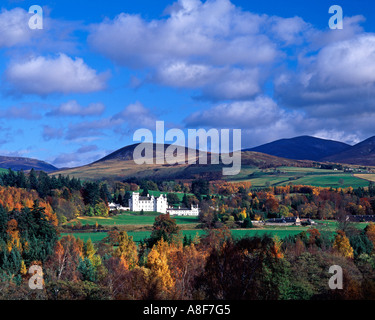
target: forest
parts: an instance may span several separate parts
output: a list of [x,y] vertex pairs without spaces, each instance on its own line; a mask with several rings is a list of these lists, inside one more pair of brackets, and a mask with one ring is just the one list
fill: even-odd
[[[32,171],[28,174],[10,171],[0,176],[0,299],[93,300],[161,300],[167,299],[190,300],[278,300],[375,299],[375,224],[369,222],[364,229],[359,228],[346,217],[373,215],[375,208],[375,188],[373,184],[366,188],[325,188],[293,185],[255,189],[248,183],[210,182],[200,179],[189,181],[147,181],[83,182],[74,178],[49,176],[41,172]],[[132,191],[146,192],[150,190],[181,196],[169,198],[177,204],[198,203],[201,209],[199,220],[206,233],[199,237],[184,237],[175,219],[167,214],[156,216],[150,236],[137,243],[126,232],[114,229],[100,242],[84,241],[71,235],[60,236],[64,223],[80,216],[102,216],[120,214],[108,210],[108,201],[124,202]],[[236,238],[228,230],[235,228],[253,228],[253,222],[271,218],[291,216],[337,222],[337,228],[334,233],[322,232],[313,226],[296,235],[289,235],[283,239],[270,235]],[[344,289],[332,290],[328,285],[331,275],[328,269],[333,265],[342,266]],[[43,271],[43,289],[30,290],[29,282],[33,274],[29,272],[31,266],[40,266]]]

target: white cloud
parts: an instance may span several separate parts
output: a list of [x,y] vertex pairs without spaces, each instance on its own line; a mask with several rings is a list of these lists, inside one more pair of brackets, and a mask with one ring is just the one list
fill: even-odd
[[96,71],[85,64],[81,58],[77,58],[73,59],[64,54],[60,54],[57,58],[47,58],[42,56],[31,58],[29,60],[21,62],[12,62],[5,72],[6,79],[10,85],[10,90],[15,93],[20,94],[35,94],[45,96],[54,93],[61,93],[65,94],[74,93],[88,93],[102,90],[105,88],[105,84],[108,74],[103,73],[98,75]]
[[126,123],[128,128],[155,128],[157,118],[150,110],[143,106],[140,102],[136,102],[127,106],[120,112],[114,115],[111,120],[120,123]]
[[183,88],[202,89],[202,96],[208,96],[214,99],[239,99],[250,98],[261,91],[259,83],[261,78],[259,68],[244,69],[232,68],[216,68],[205,65],[193,64],[189,65],[184,62],[176,62],[167,65],[165,68],[161,67],[157,70],[154,80],[165,85]]
[[251,147],[277,139],[295,136],[298,131],[295,131],[304,120],[302,115],[297,112],[289,113],[280,108],[274,100],[266,96],[260,96],[252,100],[220,104],[215,106],[207,110],[194,113],[184,120],[186,128],[219,128],[242,129],[242,143],[243,147]]
[[167,19],[155,20],[148,22],[144,20],[138,15],[120,14],[113,20],[106,20],[100,24],[94,26],[88,41],[99,51],[120,64],[130,66],[154,66],[172,59],[185,59],[200,58],[218,64],[234,64],[255,65],[259,63],[267,63],[274,60],[277,53],[275,45],[259,32],[261,25],[266,23],[266,17],[242,11],[226,0],[208,1],[204,3],[193,0],[181,0]]
[[26,11],[20,8],[16,8],[9,11],[4,9],[1,10],[0,15],[0,47],[12,47],[20,44],[24,44],[29,42],[31,38],[31,31],[28,26],[28,21],[30,17]]
[[234,5],[228,0],[219,0],[202,2],[198,0],[180,0],[166,10],[168,17],[164,19],[146,21],[139,16],[122,13],[112,20],[107,19],[99,24],[93,25],[88,40],[92,47],[118,64],[134,69],[139,68],[149,71],[154,82],[173,87],[201,90],[202,96],[211,99],[247,99],[259,93],[271,67],[284,56],[277,42],[290,43],[300,40],[302,31],[309,27],[301,18],[284,19],[255,14],[244,11]]
[[333,43],[334,44],[324,47],[318,54],[314,68],[317,72],[318,81],[330,87],[351,86],[361,86],[375,83],[375,34],[363,34],[352,39]]
[[104,112],[105,108],[104,104],[100,103],[92,103],[90,104],[86,107],[81,106],[76,100],[71,100],[67,102],[62,104],[58,107],[46,114],[49,116],[80,116],[82,117],[87,116],[100,115]]
[[275,90],[276,96],[281,104],[290,108],[303,109],[310,116],[326,118],[343,117],[357,115],[375,111],[373,102],[375,97],[375,34],[361,34],[349,39],[334,42],[324,47],[315,55],[303,61],[297,73],[288,72],[279,76],[275,82]]
[[282,41],[286,44],[301,44],[310,34],[313,30],[311,25],[305,22],[302,18],[298,17],[289,18],[271,17],[270,20],[271,22],[270,27],[272,31],[276,38],[280,39]]
[[194,113],[185,120],[186,126],[207,126],[220,127],[243,128],[249,128],[249,127],[266,125],[276,121],[284,116],[284,111],[280,109],[277,105],[271,98],[262,96],[250,101],[235,102],[216,105],[211,109]]
[[324,139],[338,141],[344,142],[353,145],[359,143],[361,140],[358,135],[359,134],[349,134],[343,131],[338,131],[333,129],[331,130],[322,129],[313,134],[313,136]]
[[148,109],[138,102],[125,107],[124,109],[110,117],[108,117],[97,120],[76,123],[69,125],[65,139],[75,141],[83,141],[87,142],[95,140],[105,135],[110,131],[113,131],[120,134],[129,133],[129,130],[132,130],[136,128],[147,128],[154,129],[157,117]]

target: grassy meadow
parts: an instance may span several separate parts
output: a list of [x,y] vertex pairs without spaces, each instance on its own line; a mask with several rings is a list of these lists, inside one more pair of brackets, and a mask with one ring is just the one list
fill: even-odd
[[[158,214],[156,213],[152,214],[148,213],[143,215],[132,213],[126,213],[106,218],[104,217],[80,217],[68,223],[68,225],[75,225],[79,222],[83,225],[94,225],[97,223],[103,226],[109,226],[132,225],[144,225],[149,226],[153,225],[155,218]],[[172,216],[176,221],[177,224],[193,224],[199,222],[197,217],[185,216]]]
[[250,181],[253,187],[280,186],[288,185],[290,183],[297,185],[310,185],[320,187],[326,187],[341,188],[351,187],[355,188],[368,186],[369,182],[362,177],[359,177],[350,173],[344,173],[344,171],[313,168],[293,167],[278,167],[277,170],[271,169],[262,170],[258,168],[249,166],[244,166],[238,175],[228,177],[227,180],[233,182]]
[[[132,236],[134,241],[138,242],[150,236],[151,232],[150,228],[154,222],[156,214],[143,215],[127,213],[107,218],[93,217],[81,217],[70,223],[75,224],[79,221],[84,225],[95,225],[96,222],[104,227],[127,226],[127,233]],[[251,229],[231,229],[232,237],[239,238],[246,236],[261,236],[265,234],[272,236],[277,236],[282,239],[290,235],[296,235],[304,231],[308,231],[309,226],[265,226],[261,225]],[[175,216],[177,224],[181,227],[181,235],[194,237],[195,235],[201,236],[207,232],[201,229],[194,229],[199,222],[197,217],[189,217]],[[85,241],[90,239],[94,242],[98,242],[107,236],[107,232],[83,232],[62,233],[61,236],[70,234]],[[312,226],[318,229],[322,234],[326,233],[333,237],[337,228],[337,221],[315,221],[318,223]],[[360,229],[364,229],[367,223],[355,223],[355,226]],[[148,230],[140,230],[140,227],[148,227]]]

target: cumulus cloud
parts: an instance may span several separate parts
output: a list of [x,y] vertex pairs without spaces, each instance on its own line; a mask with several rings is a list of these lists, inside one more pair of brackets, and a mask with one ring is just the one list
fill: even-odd
[[100,103],[92,103],[90,104],[86,107],[81,106],[76,100],[71,100],[67,102],[62,104],[58,107],[47,113],[47,116],[82,116],[80,117],[89,116],[100,115],[104,112],[105,108],[104,104]]
[[0,13],[0,47],[11,47],[22,44],[28,43],[30,40],[32,35],[31,31],[28,26],[28,21],[29,17],[30,17],[26,11],[20,8],[14,8],[16,9],[8,10],[2,9]]
[[100,138],[106,135],[108,131],[124,134],[125,130],[127,133],[131,130],[137,128],[155,128],[156,116],[147,108],[143,106],[140,102],[136,102],[125,107],[119,112],[110,117],[103,118],[98,120],[80,122],[69,125],[65,138],[66,140],[83,141],[92,141]]
[[314,34],[314,30],[312,26],[299,17],[286,18],[276,17],[275,16],[270,18],[270,27],[273,34],[275,38],[281,40],[285,45],[294,44],[292,45],[301,44]]
[[143,106],[140,102],[136,102],[127,106],[120,112],[114,115],[111,120],[120,123],[126,123],[129,128],[155,128],[155,123],[157,119],[155,115],[152,112],[152,111]]
[[40,56],[31,58],[25,61],[12,62],[5,72],[5,78],[9,85],[12,91],[23,94],[35,94],[45,96],[54,93],[61,93],[65,94],[74,93],[88,93],[103,90],[108,76],[106,73],[98,74],[95,70],[91,68],[80,58],[73,59],[64,54],[60,54],[53,58]]
[[268,142],[277,139],[295,136],[297,127],[304,121],[303,115],[297,112],[287,112],[278,106],[274,100],[266,96],[259,96],[252,100],[232,102],[217,105],[207,110],[196,112],[185,119],[185,127],[190,128],[221,128],[242,129],[242,141],[243,147],[249,147]]
[[343,22],[343,29],[338,29],[330,30],[332,29],[324,30],[320,30],[314,29],[309,31],[308,37],[312,44],[311,49],[316,50],[320,49],[324,47],[332,44],[336,42],[352,39],[357,36],[363,33],[365,29],[360,25],[366,20],[364,16],[360,15],[349,17],[344,17]]
[[202,97],[210,97],[213,99],[241,99],[250,98],[261,91],[260,84],[260,70],[257,68],[245,69],[224,67],[220,68],[210,67],[205,65],[193,64],[188,64],[181,62],[170,63],[163,68],[158,69],[154,78],[158,82],[168,86],[183,88],[202,89]]
[[336,132],[336,136],[340,137],[339,132],[346,132],[346,135],[341,137],[341,141],[358,141],[374,134],[372,123],[375,115],[375,34],[363,33],[344,40],[339,40],[323,47],[314,55],[305,60],[296,73],[291,72],[280,75],[275,82],[275,96],[279,104],[293,109],[302,111],[309,120],[309,125],[317,127],[318,132],[323,129],[328,132]]
[[194,113],[185,119],[186,126],[192,126],[196,127],[203,126],[205,127],[210,125],[214,127],[219,127],[221,128],[226,127],[247,128],[250,126],[256,125],[263,126],[272,122],[276,121],[282,117],[284,113],[270,97],[257,97],[255,100],[220,104],[208,110],[200,111]]
[[154,66],[172,59],[190,59],[196,57],[220,64],[236,63],[251,65],[272,61],[277,54],[276,49],[271,41],[259,33],[260,25],[265,22],[266,18],[252,13],[242,11],[226,0],[210,1],[204,3],[194,0],[180,0],[176,9],[171,11],[168,19],[155,20],[148,22],[144,20],[138,15],[120,14],[113,20],[106,20],[102,23],[94,26],[89,41],[96,49],[120,64],[131,66]]
[[93,48],[118,64],[131,68],[147,69],[151,74],[150,79],[161,84],[174,87],[201,90],[202,97],[213,99],[247,99],[259,94],[270,68],[284,56],[281,46],[303,42],[303,32],[312,27],[297,17],[287,19],[255,14],[241,10],[228,0],[222,0],[202,2],[198,0],[180,0],[166,10],[168,18],[148,21],[139,16],[122,13],[112,20],[107,19],[99,24],[93,25],[88,41]]
[[352,39],[333,43],[334,44],[324,47],[319,53],[313,68],[317,70],[316,79],[311,79],[318,82],[318,85],[324,85],[329,88],[335,88],[345,86],[361,86],[375,83],[375,34],[364,34]]

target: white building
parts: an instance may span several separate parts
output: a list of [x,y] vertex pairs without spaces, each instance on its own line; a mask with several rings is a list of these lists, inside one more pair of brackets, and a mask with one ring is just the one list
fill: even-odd
[[138,212],[142,210],[147,212],[148,211],[153,211],[163,213],[165,214],[168,213],[171,215],[197,216],[199,215],[199,210],[198,206],[192,206],[191,209],[185,208],[181,209],[181,208],[176,209],[172,208],[169,208],[166,196],[162,194],[158,197],[154,197],[153,195],[147,195],[147,197],[141,196],[138,192],[133,192],[131,197],[129,200],[129,207],[131,211]]
[[167,211],[170,215],[189,216],[198,216],[199,214],[199,209],[198,205],[194,206],[193,204],[191,207],[191,209],[185,208],[181,208],[179,207],[178,209],[172,208],[168,208]]
[[154,211],[166,214],[168,206],[167,199],[163,194],[156,198],[152,195],[152,196],[147,195],[147,197],[142,196],[141,197],[139,193],[134,192],[133,191],[132,196],[129,200],[129,206],[131,211]]
[[124,207],[119,204],[116,204],[111,202],[110,204],[109,202],[109,209],[110,211],[117,210],[129,211],[131,209],[128,207]]

